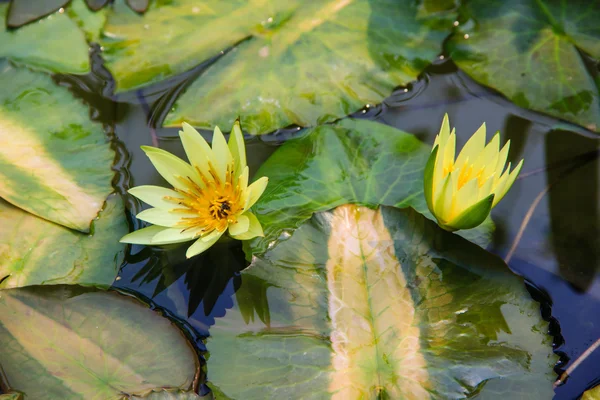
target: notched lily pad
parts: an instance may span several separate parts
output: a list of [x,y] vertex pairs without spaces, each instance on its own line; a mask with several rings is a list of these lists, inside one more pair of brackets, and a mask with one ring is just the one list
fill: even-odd
[[514,275],[500,259],[458,236],[445,231],[413,210],[385,207],[375,210],[353,205],[344,205],[332,211],[317,214],[295,231],[289,239],[277,242],[262,256],[255,258],[249,268],[242,272],[242,286],[236,295],[236,305],[210,329],[208,379],[214,390],[230,399],[300,398],[365,399],[464,399],[476,395],[478,399],[523,399],[552,397],[552,367],[557,358],[552,354],[551,339],[546,333],[547,323],[540,318],[539,304],[530,299],[522,279]]
[[115,78],[118,91],[135,89],[181,73],[233,46],[233,50],[219,59],[190,86],[165,121],[166,126],[178,126],[184,121],[200,127],[231,126],[239,114],[246,130],[252,134],[264,134],[289,125],[312,126],[348,115],[369,103],[378,103],[392,92],[393,88],[411,81],[439,54],[443,40],[450,32],[455,15],[454,10],[442,8],[431,12],[418,1],[402,3],[394,0],[261,1],[215,0],[199,3],[193,0],[183,0],[176,2],[154,2],[143,19],[123,6],[116,7],[105,28],[104,55],[109,69]]
[[28,398],[39,400],[76,400],[90,399],[123,400],[135,395],[143,396],[158,388],[191,390],[199,364],[196,354],[184,336],[172,323],[133,299],[113,293],[96,291],[75,286],[59,286],[12,289],[0,292],[0,365],[4,371],[5,386],[26,393]]
[[0,197],[25,210],[53,222],[88,233],[91,220],[95,218],[108,194],[112,192],[111,181],[115,173],[111,169],[115,155],[102,128],[101,124],[90,120],[88,107],[72,96],[67,89],[56,85],[48,75],[10,66],[0,62],[0,85],[3,89],[0,93]]
[[448,43],[448,51],[457,65],[479,82],[498,90],[518,105],[580,124],[592,130],[600,131],[600,105],[598,80],[588,72],[592,67],[581,53],[586,53],[600,60],[600,33],[597,28],[597,22],[600,18],[600,9],[597,2],[583,0],[565,1],[531,0],[490,1],[486,0],[472,0],[465,3],[461,10],[462,20],[473,19],[469,23],[461,25]]
[[36,285],[61,284],[77,284],[89,286],[108,287],[113,283],[124,256],[124,245],[117,240],[129,231],[121,198],[113,194],[108,199],[97,220],[93,222],[93,234],[85,234],[68,229],[30,214],[0,199],[0,244],[0,289]]

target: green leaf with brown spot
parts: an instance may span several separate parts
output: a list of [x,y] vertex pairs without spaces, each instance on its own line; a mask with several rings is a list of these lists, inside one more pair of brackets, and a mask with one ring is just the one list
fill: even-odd
[[461,21],[469,21],[460,26],[447,44],[448,51],[457,65],[477,81],[498,90],[518,105],[580,124],[592,130],[600,131],[600,99],[599,84],[591,70],[593,64],[583,53],[590,55],[596,59],[600,59],[600,31],[598,25],[600,10],[597,2],[584,0],[560,1],[538,0],[470,0],[464,2],[461,12]]
[[115,155],[102,128],[101,124],[90,120],[88,107],[72,96],[67,89],[56,85],[48,75],[27,70],[15,68],[5,62],[0,64],[0,85],[3,89],[0,93],[0,197],[25,210],[53,222],[88,233],[91,221],[95,218],[108,194],[112,192],[111,181],[115,173],[111,169]]
[[8,388],[26,393],[28,399],[45,400],[122,400],[134,395],[143,396],[158,388],[190,390],[199,367],[199,362],[195,352],[182,333],[169,321],[132,298],[109,292],[96,291],[75,286],[58,285],[5,290],[0,292],[0,362]]
[[540,317],[539,304],[531,299],[521,278],[514,275],[500,259],[457,235],[445,231],[413,210],[382,207],[378,210],[352,205],[345,205],[317,215],[294,231],[290,238],[277,240],[264,255],[255,258],[249,268],[242,272],[242,286],[236,294],[236,305],[211,328],[207,346],[210,356],[207,363],[209,384],[227,398],[245,400],[271,398],[300,399],[463,399],[475,397],[479,399],[543,399],[552,397],[553,364],[558,360],[552,353],[551,337],[546,334],[548,324]]
[[234,46],[233,50],[225,54],[199,76],[179,99],[164,123],[169,126],[179,126],[184,121],[200,127],[231,126],[239,115],[246,130],[252,134],[264,134],[289,125],[312,126],[337,119],[358,110],[366,104],[380,103],[397,86],[409,83],[439,54],[442,42],[450,32],[455,15],[453,3],[431,9],[420,1],[413,2],[354,0],[303,1],[255,0],[212,0],[199,3],[194,0],[180,0],[168,2],[154,2],[143,18],[120,3],[109,17],[103,42],[106,65],[116,79],[117,91],[135,89],[184,72]]
[[[85,36],[76,23],[64,13],[58,11],[40,20],[16,29],[8,29],[4,23],[0,27],[0,57],[5,57],[20,64],[24,64],[32,68],[54,73],[86,74],[90,72],[89,47]],[[0,20],[5,21],[9,3],[0,3]],[[6,87],[6,83],[2,82],[2,88]]]
[[78,284],[87,286],[108,287],[113,283],[123,259],[125,246],[117,240],[128,232],[128,227],[121,198],[112,194],[107,200],[106,205],[92,225],[92,234],[83,234],[42,219],[26,212],[0,199],[0,244],[0,289],[37,285],[60,284]]

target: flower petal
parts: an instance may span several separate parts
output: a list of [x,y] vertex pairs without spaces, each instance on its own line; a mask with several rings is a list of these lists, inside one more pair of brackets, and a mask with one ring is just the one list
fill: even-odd
[[168,210],[177,207],[177,203],[173,201],[165,200],[165,197],[182,198],[178,193],[173,190],[167,188],[149,185],[142,185],[129,189],[127,192],[153,207]]
[[449,217],[448,212],[452,209],[453,197],[453,188],[454,186],[452,181],[457,173],[450,172],[445,179],[437,199],[435,200],[434,209],[434,215],[438,221],[443,223],[447,222]]
[[196,173],[191,166],[179,158],[168,152],[161,149],[148,146],[141,146],[142,150],[146,153],[152,163],[161,176],[175,188],[186,190],[186,187],[178,177],[184,178],[189,177],[198,183],[199,181]]
[[234,223],[229,225],[229,234],[233,236],[243,234],[247,232],[249,228],[250,223],[249,219],[247,215],[241,214],[237,219],[236,223]]
[[249,228],[244,234],[234,235],[230,233],[233,238],[239,240],[248,240],[258,236],[264,236],[263,230],[261,225],[257,218],[252,212],[247,212],[242,215],[248,217],[249,223]]
[[452,211],[447,213],[449,219],[453,218],[472,206],[477,200],[478,190],[479,192],[478,179],[472,179],[469,181],[454,194],[455,198],[454,208]]
[[439,149],[439,145],[436,145],[433,149],[429,157],[424,170],[424,193],[426,200],[427,205],[429,210],[433,213],[433,178],[435,163]]
[[489,214],[494,200],[494,196],[492,193],[491,195],[475,204],[456,217],[455,219],[447,223],[443,228],[452,230],[469,229],[473,228],[481,224]]
[[224,232],[225,231],[219,231],[216,229],[207,235],[202,237],[201,239],[206,242],[210,242],[211,241],[216,237],[218,238],[222,236]]
[[215,169],[219,178],[221,182],[225,182],[227,167],[232,161],[232,157],[226,141],[221,131],[218,127],[215,127],[213,135],[212,144],[212,148],[214,164]]
[[[523,165],[523,160],[521,160],[517,166],[513,170],[509,175],[504,182],[502,187],[498,186],[496,192],[496,197],[494,200],[492,207],[494,207],[505,195],[514,183]],[[508,168],[507,171],[508,174]],[[509,166],[510,168],[510,163]]]
[[196,217],[196,215],[176,212],[167,211],[162,209],[156,208],[151,208],[141,212],[136,215],[136,218],[146,222],[165,227],[175,227],[182,219],[187,217],[192,218]]
[[246,200],[244,210],[249,210],[253,206],[263,193],[268,183],[268,177],[261,177],[250,185],[247,189],[246,194]]
[[228,145],[230,152],[234,162],[234,175],[237,179],[240,176],[247,164],[246,158],[246,154],[245,145],[243,134],[241,128],[239,119],[237,119],[234,124],[233,128],[230,134]]
[[243,170],[238,179],[238,184],[240,188],[241,193],[246,193],[248,185],[249,171],[249,170],[248,166],[245,166]]
[[482,152],[485,146],[486,134],[486,125],[484,122],[480,127],[467,142],[461,151],[457,158],[455,165],[459,168],[463,168],[463,167],[467,159],[475,161],[480,153]]
[[163,227],[159,226],[150,226],[135,231],[123,236],[120,240],[121,243],[140,244],[144,244],[148,245],[151,244],[151,241],[154,236],[168,228]]
[[199,132],[190,125],[184,122],[182,125],[182,129],[179,133],[183,146],[190,163],[202,173],[205,177],[210,177],[209,170],[209,163],[214,165],[213,154],[209,145]]
[[156,245],[179,243],[189,241],[194,239],[198,232],[198,229],[190,229],[184,230],[181,228],[166,228],[155,235],[152,239],[151,244]]
[[190,258],[203,252],[212,246],[220,237],[222,234],[221,232],[219,235],[212,237],[210,241],[203,240],[204,238],[198,240],[187,249],[186,254],[186,258]]

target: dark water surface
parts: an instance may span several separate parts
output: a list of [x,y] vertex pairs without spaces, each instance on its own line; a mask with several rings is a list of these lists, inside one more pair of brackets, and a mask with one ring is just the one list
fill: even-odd
[[[489,139],[496,130],[501,130],[503,140],[511,139],[510,159],[514,162],[525,157],[525,165],[517,182],[492,214],[497,227],[489,250],[505,258],[511,268],[532,283],[537,298],[543,301],[542,311],[549,321],[557,352],[572,361],[600,336],[599,232],[600,206],[598,191],[600,172],[598,159],[599,141],[596,135],[576,126],[518,108],[495,93],[478,85],[456,69],[451,61],[439,60],[408,88],[399,88],[382,105],[365,107],[353,117],[372,119],[412,133],[425,143],[432,143],[446,111],[458,135],[458,148],[485,120]],[[135,293],[179,322],[201,351],[205,349],[202,342],[215,318],[223,315],[232,304],[231,296],[242,283],[238,272],[247,266],[240,242],[231,241],[218,244],[205,253],[190,260],[185,259],[185,246],[157,249],[133,245],[113,287]],[[87,77],[57,76],[55,80],[68,87],[92,107],[92,118],[104,123],[118,153],[116,188],[123,194],[127,187],[147,184],[166,185],[140,149],[139,145],[157,145],[184,158],[184,153],[175,128],[157,128],[179,92],[211,62],[206,63],[182,75],[144,90],[128,93],[109,99],[112,85],[110,76],[103,68],[96,48],[94,73]],[[600,378],[600,350],[584,362],[566,384],[557,389],[555,399],[575,399]],[[260,138],[247,138],[248,161],[252,175],[263,161],[284,141],[295,136],[300,129],[291,127]],[[142,205],[130,197],[126,198],[132,229],[139,226],[133,215],[141,210]],[[569,364],[557,365],[557,373],[562,372]]]

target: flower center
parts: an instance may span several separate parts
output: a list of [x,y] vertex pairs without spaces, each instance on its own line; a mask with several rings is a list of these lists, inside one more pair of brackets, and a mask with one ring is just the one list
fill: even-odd
[[242,201],[243,195],[242,190],[233,174],[234,165],[227,165],[225,180],[221,180],[211,164],[209,168],[209,177],[197,170],[202,181],[201,185],[189,177],[180,177],[180,181],[184,183],[185,189],[174,188],[184,198],[166,198],[166,200],[175,202],[183,207],[174,209],[171,211],[185,214],[178,223],[184,230],[193,229],[197,230],[196,236],[205,236],[216,230],[223,233],[230,224],[237,222],[237,217],[244,211]]

